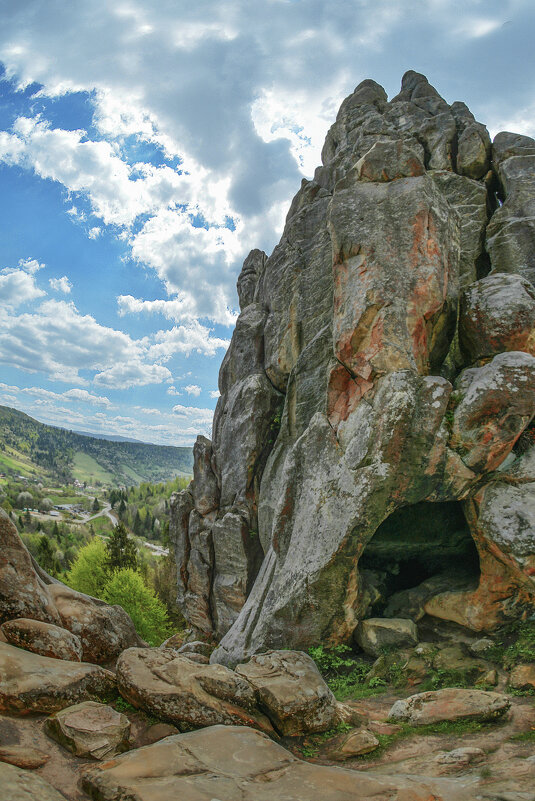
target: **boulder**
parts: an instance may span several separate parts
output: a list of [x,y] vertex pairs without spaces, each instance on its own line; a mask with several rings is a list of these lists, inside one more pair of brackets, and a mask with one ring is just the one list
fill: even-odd
[[455,384],[457,403],[453,414],[451,445],[460,455],[463,461],[470,469],[482,472],[495,470],[509,454],[519,436],[535,414],[535,357],[523,352],[509,352],[496,355],[486,366],[464,370]]
[[341,761],[372,752],[379,747],[380,743],[376,736],[369,730],[363,728],[353,730],[332,739],[329,743],[327,754],[329,758],[337,761]]
[[271,651],[255,656],[247,663],[236,666],[236,673],[246,679],[254,689],[260,707],[268,716],[279,733],[285,736],[300,736],[315,732],[322,732],[332,727],[337,715],[337,707],[335,698],[323,679],[311,657],[301,651]]
[[149,726],[138,734],[136,740],[135,747],[141,747],[155,743],[165,738],[179,733],[178,727],[165,723],[157,723]]
[[209,643],[197,640],[184,643],[178,648],[178,653],[185,655],[195,654],[204,656],[205,657],[210,657],[210,655],[213,650],[213,646]]
[[409,646],[415,646],[418,641],[418,632],[415,624],[411,619],[391,618],[370,618],[361,621],[355,630],[355,640],[365,653],[378,658],[386,649],[396,649]]
[[33,770],[42,767],[50,759],[50,755],[36,748],[28,748],[27,746],[13,745],[2,745],[0,748],[0,762],[8,763],[14,766],[28,770]]
[[199,665],[173,650],[129,648],[122,653],[117,663],[117,679],[121,695],[133,705],[177,726],[182,731],[219,724],[252,726],[268,732],[274,731],[268,720],[258,709],[253,688],[243,677],[220,665]]
[[73,590],[58,582],[49,586],[49,593],[60,616],[62,625],[81,639],[84,661],[100,664],[112,661],[126,648],[145,644],[137,633],[129,615],[118,605],[109,605],[104,602]]
[[484,722],[498,720],[507,712],[511,704],[507,696],[497,693],[471,689],[463,689],[449,688],[436,691],[431,691],[413,695],[406,699],[396,701],[389,713],[389,718],[393,721],[401,721],[417,726],[429,725],[445,721],[451,722],[465,720],[471,720]]
[[459,344],[470,364],[506,351],[523,351],[535,356],[535,287],[520,275],[492,274],[470,285],[461,296],[459,323]]
[[80,638],[63,628],[39,621],[22,618],[6,621],[2,626],[2,630],[7,640],[11,644],[44,656],[71,661],[82,661],[82,646]]
[[51,713],[85,700],[107,700],[116,693],[116,683],[114,674],[96,665],[74,662],[68,662],[38,655],[0,642],[0,710],[15,715],[24,715],[34,713]]
[[34,570],[31,557],[21,540],[15,526],[5,511],[0,508],[0,597],[0,623],[16,618],[31,618],[61,626],[61,619],[49,594],[47,587]]
[[15,766],[0,762],[0,786],[2,789],[2,794],[6,801],[28,801],[31,799],[39,799],[39,801],[65,801],[65,797],[55,789],[46,781],[42,777]]
[[334,767],[308,763],[299,759],[261,733],[245,727],[213,726],[203,730],[175,736],[91,767],[82,773],[81,787],[93,798],[103,801],[115,801],[119,798],[134,798],[138,801],[153,801],[157,798],[175,798],[181,801],[197,801],[216,798],[222,801],[272,801],[276,799],[291,801],[365,801],[371,799],[395,801],[414,801],[433,798],[437,801],[473,801],[473,786],[464,786],[446,779],[440,779],[397,775],[381,776]]
[[51,715],[45,722],[45,730],[48,735],[78,757],[93,758],[99,760],[107,759],[128,750],[128,742],[130,731],[130,722],[126,716],[109,706],[96,702],[86,701],[81,703],[65,708]]
[[514,689],[535,690],[535,666],[534,662],[529,664],[520,664],[515,666],[511,672],[510,679],[510,684]]

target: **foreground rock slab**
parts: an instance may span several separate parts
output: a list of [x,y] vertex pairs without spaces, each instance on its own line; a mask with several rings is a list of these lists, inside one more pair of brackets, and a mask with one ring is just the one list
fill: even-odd
[[8,642],[16,646],[44,656],[70,661],[82,661],[82,646],[80,638],[63,628],[43,622],[24,618],[7,621],[2,626],[2,630]]
[[0,762],[0,785],[2,796],[7,801],[31,801],[34,799],[39,799],[39,801],[65,801],[65,797],[39,776],[17,767]]
[[269,721],[257,708],[254,690],[245,679],[223,666],[198,664],[179,654],[173,649],[150,649],[130,648],[122,653],[117,663],[117,679],[121,695],[132,704],[176,725],[182,731],[219,724],[252,726],[273,734],[273,729]]
[[126,716],[118,712],[109,706],[95,702],[87,701],[64,709],[51,716],[45,723],[45,729],[48,735],[79,757],[90,757],[100,760],[106,759],[128,750],[128,742],[130,731],[130,722]]
[[441,690],[420,693],[398,701],[390,708],[389,719],[396,721],[402,721],[415,725],[427,725],[446,721],[473,720],[482,722],[496,720],[503,716],[508,710],[511,704],[510,700],[503,694],[478,690],[449,688]]
[[375,776],[342,768],[321,766],[301,761],[260,732],[244,727],[213,726],[196,732],[174,736],[86,770],[81,779],[82,788],[96,801],[116,801],[120,798],[142,801],[160,801],[177,798],[181,801],[284,801],[423,801],[473,801],[472,788],[449,780],[402,776]]
[[18,715],[24,715],[34,713],[52,713],[84,700],[108,700],[116,691],[116,684],[114,674],[96,665],[73,662],[68,662],[34,654],[4,643],[0,643],[0,710]]
[[297,736],[309,733],[325,731],[333,725],[337,713],[336,700],[321,676],[313,660],[305,652],[293,651],[271,651],[254,657],[248,663],[237,666],[236,673],[245,677],[255,690],[260,707],[265,711],[279,732],[286,736]]

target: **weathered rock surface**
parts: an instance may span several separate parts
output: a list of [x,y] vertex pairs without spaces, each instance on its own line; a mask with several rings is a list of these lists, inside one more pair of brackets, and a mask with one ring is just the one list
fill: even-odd
[[23,769],[30,770],[36,769],[43,766],[50,759],[49,755],[39,749],[16,745],[10,746],[2,746],[0,748],[0,761]]
[[7,644],[0,643],[0,710],[17,715],[25,715],[33,713],[51,713],[85,700],[106,700],[116,693],[116,683],[114,674],[98,666],[84,663],[68,662],[34,654]]
[[145,644],[137,634],[130,618],[120,606],[111,606],[100,600],[72,590],[46,574],[33,560],[19,536],[15,526],[3,509],[0,509],[0,613],[0,622],[23,618],[39,621],[67,629],[82,642],[82,659],[89,662],[104,663],[111,661],[125,648]]
[[11,644],[44,656],[71,661],[82,661],[82,646],[80,638],[63,628],[39,621],[22,618],[6,621],[2,626],[2,630],[7,640]]
[[[221,368],[212,442],[198,440],[194,482],[172,499],[171,532],[176,554],[180,605],[191,626],[222,641],[211,660],[233,666],[269,649],[306,649],[314,642],[349,642],[360,620],[381,615],[398,592],[396,615],[420,620],[426,614],[488,632],[535,603],[535,553],[529,528],[535,501],[535,476],[519,476],[522,448],[533,450],[535,279],[535,141],[504,132],[493,141],[463,103],[448,104],[421,74],[410,71],[403,78],[400,93],[389,101],[383,88],[364,80],[343,103],[327,136],[315,177],[303,182],[291,205],[281,240],[271,255],[252,250],[237,281],[241,313]],[[400,525],[406,556],[370,564],[366,549],[386,521],[410,506],[432,521],[436,507],[454,503],[467,519],[459,526],[461,549],[446,567],[464,575],[447,586],[439,555],[432,523],[425,540]],[[498,490],[506,501],[506,537],[496,524]],[[436,539],[442,548],[450,532],[445,528]]]
[[513,688],[522,689],[535,690],[535,664],[531,663],[532,664],[520,664],[514,667],[511,672],[510,683]]
[[244,727],[213,726],[204,730],[170,737],[158,743],[129,753],[85,771],[82,777],[82,786],[96,801],[114,801],[118,798],[134,798],[138,801],[156,801],[163,798],[179,798],[183,801],[197,801],[216,798],[220,801],[272,801],[278,799],[289,801],[367,801],[372,798],[378,801],[416,801],[431,798],[441,801],[472,801],[474,788],[447,780],[407,776],[378,776],[303,762],[261,733]]
[[30,801],[30,799],[39,799],[39,801],[65,801],[65,797],[52,787],[49,783],[39,776],[24,769],[15,767],[6,763],[0,762],[0,785],[3,797],[9,801]]
[[337,706],[334,696],[321,676],[313,660],[306,653],[293,651],[271,651],[254,657],[248,663],[236,666],[236,673],[246,679],[255,690],[260,708],[264,710],[278,731],[284,736],[294,736],[327,730],[332,726],[337,715]]
[[268,720],[258,709],[253,688],[243,677],[220,665],[199,665],[173,650],[131,648],[122,653],[117,663],[117,679],[121,695],[133,705],[175,725],[182,731],[219,724],[252,726],[268,732],[274,732]]
[[130,732],[130,722],[125,715],[104,704],[90,701],[87,701],[65,708],[55,713],[48,718],[45,724],[46,733],[78,757],[89,757],[99,760],[104,760],[128,750],[128,740]]
[[418,633],[416,625],[412,620],[396,618],[370,618],[361,621],[355,630],[355,640],[365,653],[378,658],[385,649],[399,648],[416,645],[418,641]]
[[353,730],[348,733],[343,734],[335,738],[331,741],[328,754],[332,760],[341,761],[372,752],[380,745],[379,741],[375,735],[369,730],[363,728]]
[[445,721],[471,720],[480,721],[488,721],[497,720],[505,714],[510,706],[510,701],[505,695],[480,690],[448,688],[443,690],[424,692],[396,702],[390,711],[389,716],[391,720],[408,722],[412,725],[427,725]]

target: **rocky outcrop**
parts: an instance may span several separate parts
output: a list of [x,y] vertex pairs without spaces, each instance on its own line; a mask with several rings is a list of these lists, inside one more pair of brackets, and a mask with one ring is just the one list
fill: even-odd
[[114,674],[100,666],[76,662],[68,662],[31,653],[7,644],[0,643],[0,711],[15,715],[26,715],[34,713],[52,713],[85,700],[107,700],[116,694],[116,683]]
[[[426,583],[415,604],[415,620],[429,614],[484,632],[516,616],[535,602],[534,492],[533,419],[535,412],[534,296],[535,140],[502,133],[494,141],[462,102],[448,105],[422,75],[411,71],[404,76],[400,94],[389,101],[382,87],[367,79],[344,101],[323,146],[322,161],[311,180],[304,180],[290,208],[281,240],[270,256],[254,250],[246,260],[238,282],[241,313],[221,368],[212,442],[201,438],[195,447],[195,479],[189,489],[173,497],[171,531],[176,553],[180,604],[189,623],[204,635],[222,639],[211,660],[234,665],[263,650],[349,641],[360,620],[381,616],[391,597]],[[379,543],[385,525],[396,534],[398,555],[366,550],[374,536]],[[398,515],[413,508],[410,527]],[[498,525],[500,504],[505,511],[506,527]],[[457,506],[462,522],[449,511]]]
[[[31,650],[61,659],[80,659],[79,647],[81,642],[81,658],[85,661],[100,664],[112,661],[127,647],[144,645],[128,614],[118,605],[111,606],[100,600],[75,591],[47,575],[32,559],[9,516],[0,507],[0,616],[0,622],[6,626],[5,633],[6,639]],[[51,625],[47,626],[25,622],[24,632],[14,624],[5,622],[22,619]],[[63,636],[54,627],[66,630]],[[59,640],[63,638],[63,646],[59,647]]]
[[223,666],[198,664],[172,650],[164,649],[143,649],[131,648],[122,653],[117,664],[117,679],[121,695],[133,705],[175,725],[182,731],[219,724],[252,726],[273,734],[273,729],[268,719],[258,709],[253,688],[244,678]]
[[472,801],[474,786],[441,778],[377,775],[304,762],[260,732],[244,727],[213,726],[196,732],[169,737],[162,741],[90,768],[82,774],[81,787],[98,801],[115,801],[120,798],[148,801],[164,797],[192,801],[217,798],[226,801],[272,801],[276,799],[299,799],[303,801],[366,801],[373,798],[382,801],[416,801],[433,798],[437,801]]
[[41,801],[65,801],[65,797],[55,789],[46,781],[41,777],[31,773],[26,770],[0,762],[0,784],[4,797],[10,801],[28,801],[28,799],[38,798]]

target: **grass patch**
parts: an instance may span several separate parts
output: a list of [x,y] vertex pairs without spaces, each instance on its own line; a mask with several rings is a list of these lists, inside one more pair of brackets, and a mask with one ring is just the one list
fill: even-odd
[[90,455],[80,451],[74,453],[72,471],[73,476],[81,482],[92,484],[98,481],[104,484],[116,484],[116,479],[112,474],[104,468]]
[[345,645],[338,645],[328,649],[321,645],[310,648],[308,653],[314,660],[320,672],[337,700],[358,699],[378,695],[386,690],[386,682],[375,678],[366,680],[371,667],[370,663],[353,657],[351,649]]
[[87,525],[91,526],[96,536],[97,535],[109,535],[114,527],[110,519],[106,515],[102,515],[91,520]]
[[509,738],[511,741],[530,742],[535,743],[535,726],[528,731],[520,733],[513,735]]

